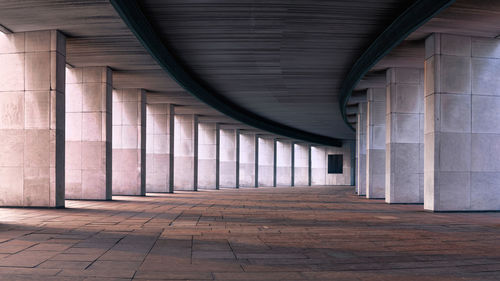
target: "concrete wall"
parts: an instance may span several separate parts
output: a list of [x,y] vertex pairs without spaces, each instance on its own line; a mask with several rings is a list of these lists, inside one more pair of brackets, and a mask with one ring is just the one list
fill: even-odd
[[175,115],[174,146],[174,190],[187,190],[196,191],[197,189],[198,163],[198,119],[196,115]]
[[256,137],[255,134],[245,133],[240,133],[240,148],[239,179],[239,183],[240,187],[255,187],[255,142]]
[[[326,185],[351,185],[351,165],[352,167],[351,158],[351,144],[347,143],[343,143],[342,147],[326,147],[325,150],[326,155],[325,158],[325,174],[326,172],[325,181]],[[343,169],[342,174],[328,174],[328,154],[339,154],[343,155]]]
[[146,192],[170,192],[169,186],[170,178],[170,165],[171,149],[172,147],[170,142],[173,131],[171,127],[171,118],[173,118],[174,110],[174,106],[170,104],[147,104],[146,107],[146,186]]
[[385,126],[386,88],[372,88],[367,90],[367,152],[366,161],[367,165],[366,170],[366,194],[367,198],[385,198],[385,134],[386,136]]
[[292,151],[291,153],[292,147],[292,143],[288,141],[279,141],[279,139],[276,143],[276,154],[277,159],[276,166],[276,186],[291,186],[292,174]]
[[141,89],[115,89],[113,92],[113,113],[112,152],[113,194],[118,195],[145,195],[146,141],[146,114],[145,91]]
[[441,34],[433,34],[426,41],[425,80],[425,163],[424,176],[425,180],[424,209],[439,211],[488,210],[500,210],[500,147],[500,82],[498,78],[500,73],[500,39],[479,38]]
[[259,137],[258,142],[258,186],[273,186],[274,180],[274,139],[268,138]]
[[423,89],[423,69],[413,68],[392,68],[387,71],[387,85],[386,128],[386,183],[385,198],[387,203],[423,203],[423,188],[424,184],[423,179],[423,154],[424,150],[423,141],[423,128],[424,124],[423,109],[423,100],[424,96]]
[[[311,146],[311,185],[351,185],[351,158],[350,143],[345,143],[340,147]],[[328,174],[328,154],[343,154],[343,172],[340,174]]]
[[293,144],[294,154],[294,186],[307,186],[309,183],[309,145],[305,144]]
[[198,142],[198,189],[216,189],[217,173],[217,162],[216,158],[217,150],[217,132],[218,126],[214,123],[198,123],[198,135],[199,133]]
[[220,163],[219,171],[220,183],[220,187],[227,187],[236,188],[236,130],[232,129],[220,129]]
[[0,206],[20,206],[63,207],[65,195],[65,150],[65,68],[66,44],[64,36],[56,31],[39,31],[35,32],[17,33],[7,35],[0,33],[0,184]]
[[366,102],[358,104],[358,109],[356,129],[356,159],[356,166],[357,164],[356,173],[356,193],[360,196],[365,196],[366,194],[366,156],[366,143],[367,139],[366,134],[367,127],[366,118],[367,118],[366,114],[367,106]]
[[111,145],[112,121],[111,113],[112,105],[112,71],[106,67],[86,67],[66,69],[66,166],[66,185],[65,189],[66,199],[78,199],[111,200],[112,190],[112,149]]

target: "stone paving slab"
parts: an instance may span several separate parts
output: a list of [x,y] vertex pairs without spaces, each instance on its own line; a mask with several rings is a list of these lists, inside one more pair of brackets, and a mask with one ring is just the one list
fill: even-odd
[[370,200],[354,195],[352,187],[320,187],[268,188],[189,192],[181,192],[174,194],[149,194],[145,197],[115,196],[113,201],[66,201],[67,209],[40,209],[0,208],[0,280],[247,280],[500,280],[500,213],[425,213],[420,205],[389,205],[380,200]]

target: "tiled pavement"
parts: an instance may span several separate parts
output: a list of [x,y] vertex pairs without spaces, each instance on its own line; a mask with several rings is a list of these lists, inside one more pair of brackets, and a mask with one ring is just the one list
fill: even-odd
[[116,197],[110,202],[88,201],[67,201],[67,209],[36,209],[0,208],[0,280],[278,280],[500,280],[500,213],[425,213],[420,205],[388,205],[380,200],[367,200],[352,194],[353,187],[296,187],[292,188],[269,188],[151,194],[147,197]]

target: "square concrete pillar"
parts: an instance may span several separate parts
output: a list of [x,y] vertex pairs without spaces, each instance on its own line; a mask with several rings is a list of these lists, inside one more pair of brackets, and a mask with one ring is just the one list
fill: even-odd
[[[324,163],[325,169],[325,185],[351,185],[351,165],[352,167],[351,158],[351,144],[348,142],[344,142],[341,147],[325,147],[325,165]],[[342,173],[328,173],[328,155],[342,155]]]
[[327,159],[326,154],[326,148],[322,146],[311,146],[310,155],[311,153],[311,185],[326,185],[326,180],[327,168],[326,163]]
[[290,141],[286,141],[276,140],[276,155],[277,159],[276,164],[276,186],[292,186],[292,144]]
[[294,156],[294,181],[293,186],[307,186],[309,183],[309,145],[298,143],[293,144]]
[[174,110],[174,106],[170,104],[147,104],[146,107],[146,192],[160,192],[165,193],[170,192],[169,184],[171,175],[170,172],[170,164],[173,154],[171,150],[173,147],[171,144],[171,134],[174,132],[171,123],[173,118]]
[[0,32],[0,206],[51,207],[64,207],[65,191],[65,74],[66,43],[65,38],[59,31],[38,31],[32,32],[17,33],[6,35]]
[[112,200],[112,143],[111,139],[112,129],[112,71],[107,67],[84,67],[82,68],[66,68],[66,165],[65,169],[66,179],[65,189],[66,199]]
[[218,176],[217,169],[217,137],[218,125],[215,123],[199,123],[198,126],[199,135],[198,138],[198,189],[216,189],[217,187]]
[[113,159],[112,168],[113,177],[112,181],[113,185],[112,195],[137,195],[141,196],[145,195],[146,187],[145,178],[146,180],[146,100],[145,91],[141,89],[115,89],[113,92],[113,120],[112,145],[113,149],[112,154]]
[[220,129],[219,131],[220,137],[219,156],[220,154],[219,169],[220,187],[227,187],[236,188],[236,129]]
[[385,137],[386,133],[385,129],[386,97],[386,88],[371,88],[367,90],[367,131],[366,174],[366,198],[385,198],[385,193]]
[[235,142],[236,142],[235,146],[236,152],[235,150],[236,161],[235,166],[236,172],[235,170],[236,176],[236,184],[235,188],[239,188],[240,186],[240,131],[241,130],[237,129],[236,130]]
[[258,166],[258,181],[257,179],[258,186],[265,186],[269,187],[274,185],[274,139],[260,136],[258,138],[258,160],[257,158]]
[[356,130],[356,154],[357,158],[356,165],[356,193],[360,196],[366,196],[366,139],[366,132],[367,128],[366,121],[367,115],[366,117],[367,103],[363,102],[358,104],[358,108]]
[[174,190],[182,190],[197,191],[198,175],[198,117],[195,115],[175,115],[174,152]]
[[500,39],[480,38],[442,34],[434,34],[426,39],[425,81],[425,111],[424,144],[425,153],[424,168],[424,209],[436,211],[469,211],[500,210],[500,147],[500,82],[498,78],[500,74]]
[[423,102],[424,98],[423,87],[423,69],[413,68],[392,68],[386,71],[387,77],[387,82],[386,97],[387,101],[386,110],[386,182],[385,199],[387,203],[423,203],[423,188],[424,184],[423,171],[423,128],[424,124],[423,109]]
[[256,134],[241,132],[239,135],[240,140],[240,144],[239,159],[240,159],[239,166],[239,183],[240,187],[255,187],[255,171],[256,144]]

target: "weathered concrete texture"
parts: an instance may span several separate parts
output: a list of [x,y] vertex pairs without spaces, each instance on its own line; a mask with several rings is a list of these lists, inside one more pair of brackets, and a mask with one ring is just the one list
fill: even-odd
[[241,132],[239,135],[240,139],[240,148],[239,178],[239,187],[255,187],[255,143],[256,135],[254,134]]
[[216,189],[217,179],[217,162],[216,158],[217,150],[217,127],[216,123],[199,123],[198,126],[199,133],[198,142],[198,189]]
[[308,185],[309,181],[309,145],[297,143],[293,145],[294,153],[294,185],[297,186],[301,185],[303,186]]
[[195,191],[197,190],[198,176],[198,117],[195,115],[175,115],[174,146],[174,190],[186,190]]
[[0,174],[0,206],[55,207],[64,207],[65,189],[65,70],[66,43],[65,37],[57,31],[39,31],[35,32],[17,33],[6,35],[0,32]]
[[367,90],[367,131],[366,174],[366,198],[385,198],[385,139],[386,133],[385,128],[386,88],[371,88]]
[[424,208],[428,210],[441,211],[490,210],[500,210],[500,148],[500,85],[498,77],[500,73],[500,39],[476,38],[443,34],[434,34],[426,40],[425,83],[425,164],[424,175],[425,179]]
[[236,129],[219,129],[220,136],[219,157],[220,155],[219,167],[220,187],[225,187],[236,188]]
[[367,127],[366,122],[366,112],[367,106],[366,102],[358,103],[358,109],[356,129],[356,186],[356,193],[361,196],[366,196],[366,139],[367,141],[366,134]]
[[[345,143],[340,147],[311,146],[311,185],[350,185],[351,179],[351,166],[350,143]],[[328,174],[328,154],[339,154],[343,155],[343,172],[340,174]]]
[[174,110],[174,106],[170,104],[147,104],[146,107],[146,192],[170,192],[169,186],[170,178],[170,158],[172,154],[171,149],[172,147],[170,143],[171,137],[171,133],[173,133],[173,128],[171,128],[171,118],[173,118]]
[[326,165],[327,161],[326,152],[326,148],[322,146],[312,146],[310,151],[311,155],[311,185],[325,185],[326,183],[327,166]]
[[[341,147],[326,147],[325,151],[326,153],[325,165],[326,169],[325,184],[328,185],[351,185],[351,169],[352,165],[351,160],[351,146],[349,142],[344,142]],[[343,155],[343,169],[341,174],[329,174],[327,169],[328,161],[327,156],[331,154],[336,155]]]
[[258,186],[273,186],[274,182],[274,138],[259,137],[258,142]]
[[112,71],[107,67],[86,67],[82,68],[66,68],[66,150],[65,173],[66,177],[65,189],[66,199],[72,199],[111,200],[112,192],[112,149],[111,145],[112,121],[111,111],[112,107]]
[[146,157],[146,114],[145,91],[141,89],[115,89],[113,92],[113,128],[112,136],[113,158],[112,164],[113,170],[113,188],[112,193],[115,195],[145,195]]
[[278,140],[276,144],[276,158],[277,156],[276,167],[277,170],[276,175],[276,182],[277,186],[291,186],[292,182],[291,183],[292,177],[292,151],[291,153],[292,147],[292,143],[288,141],[282,141]]
[[385,199],[387,203],[423,203],[424,192],[423,157],[424,153],[423,136],[424,119],[423,110],[424,92],[423,94],[424,80],[424,74],[423,69],[413,68],[392,68],[386,71],[387,77],[387,86],[386,97],[387,101],[386,112],[386,179]]

